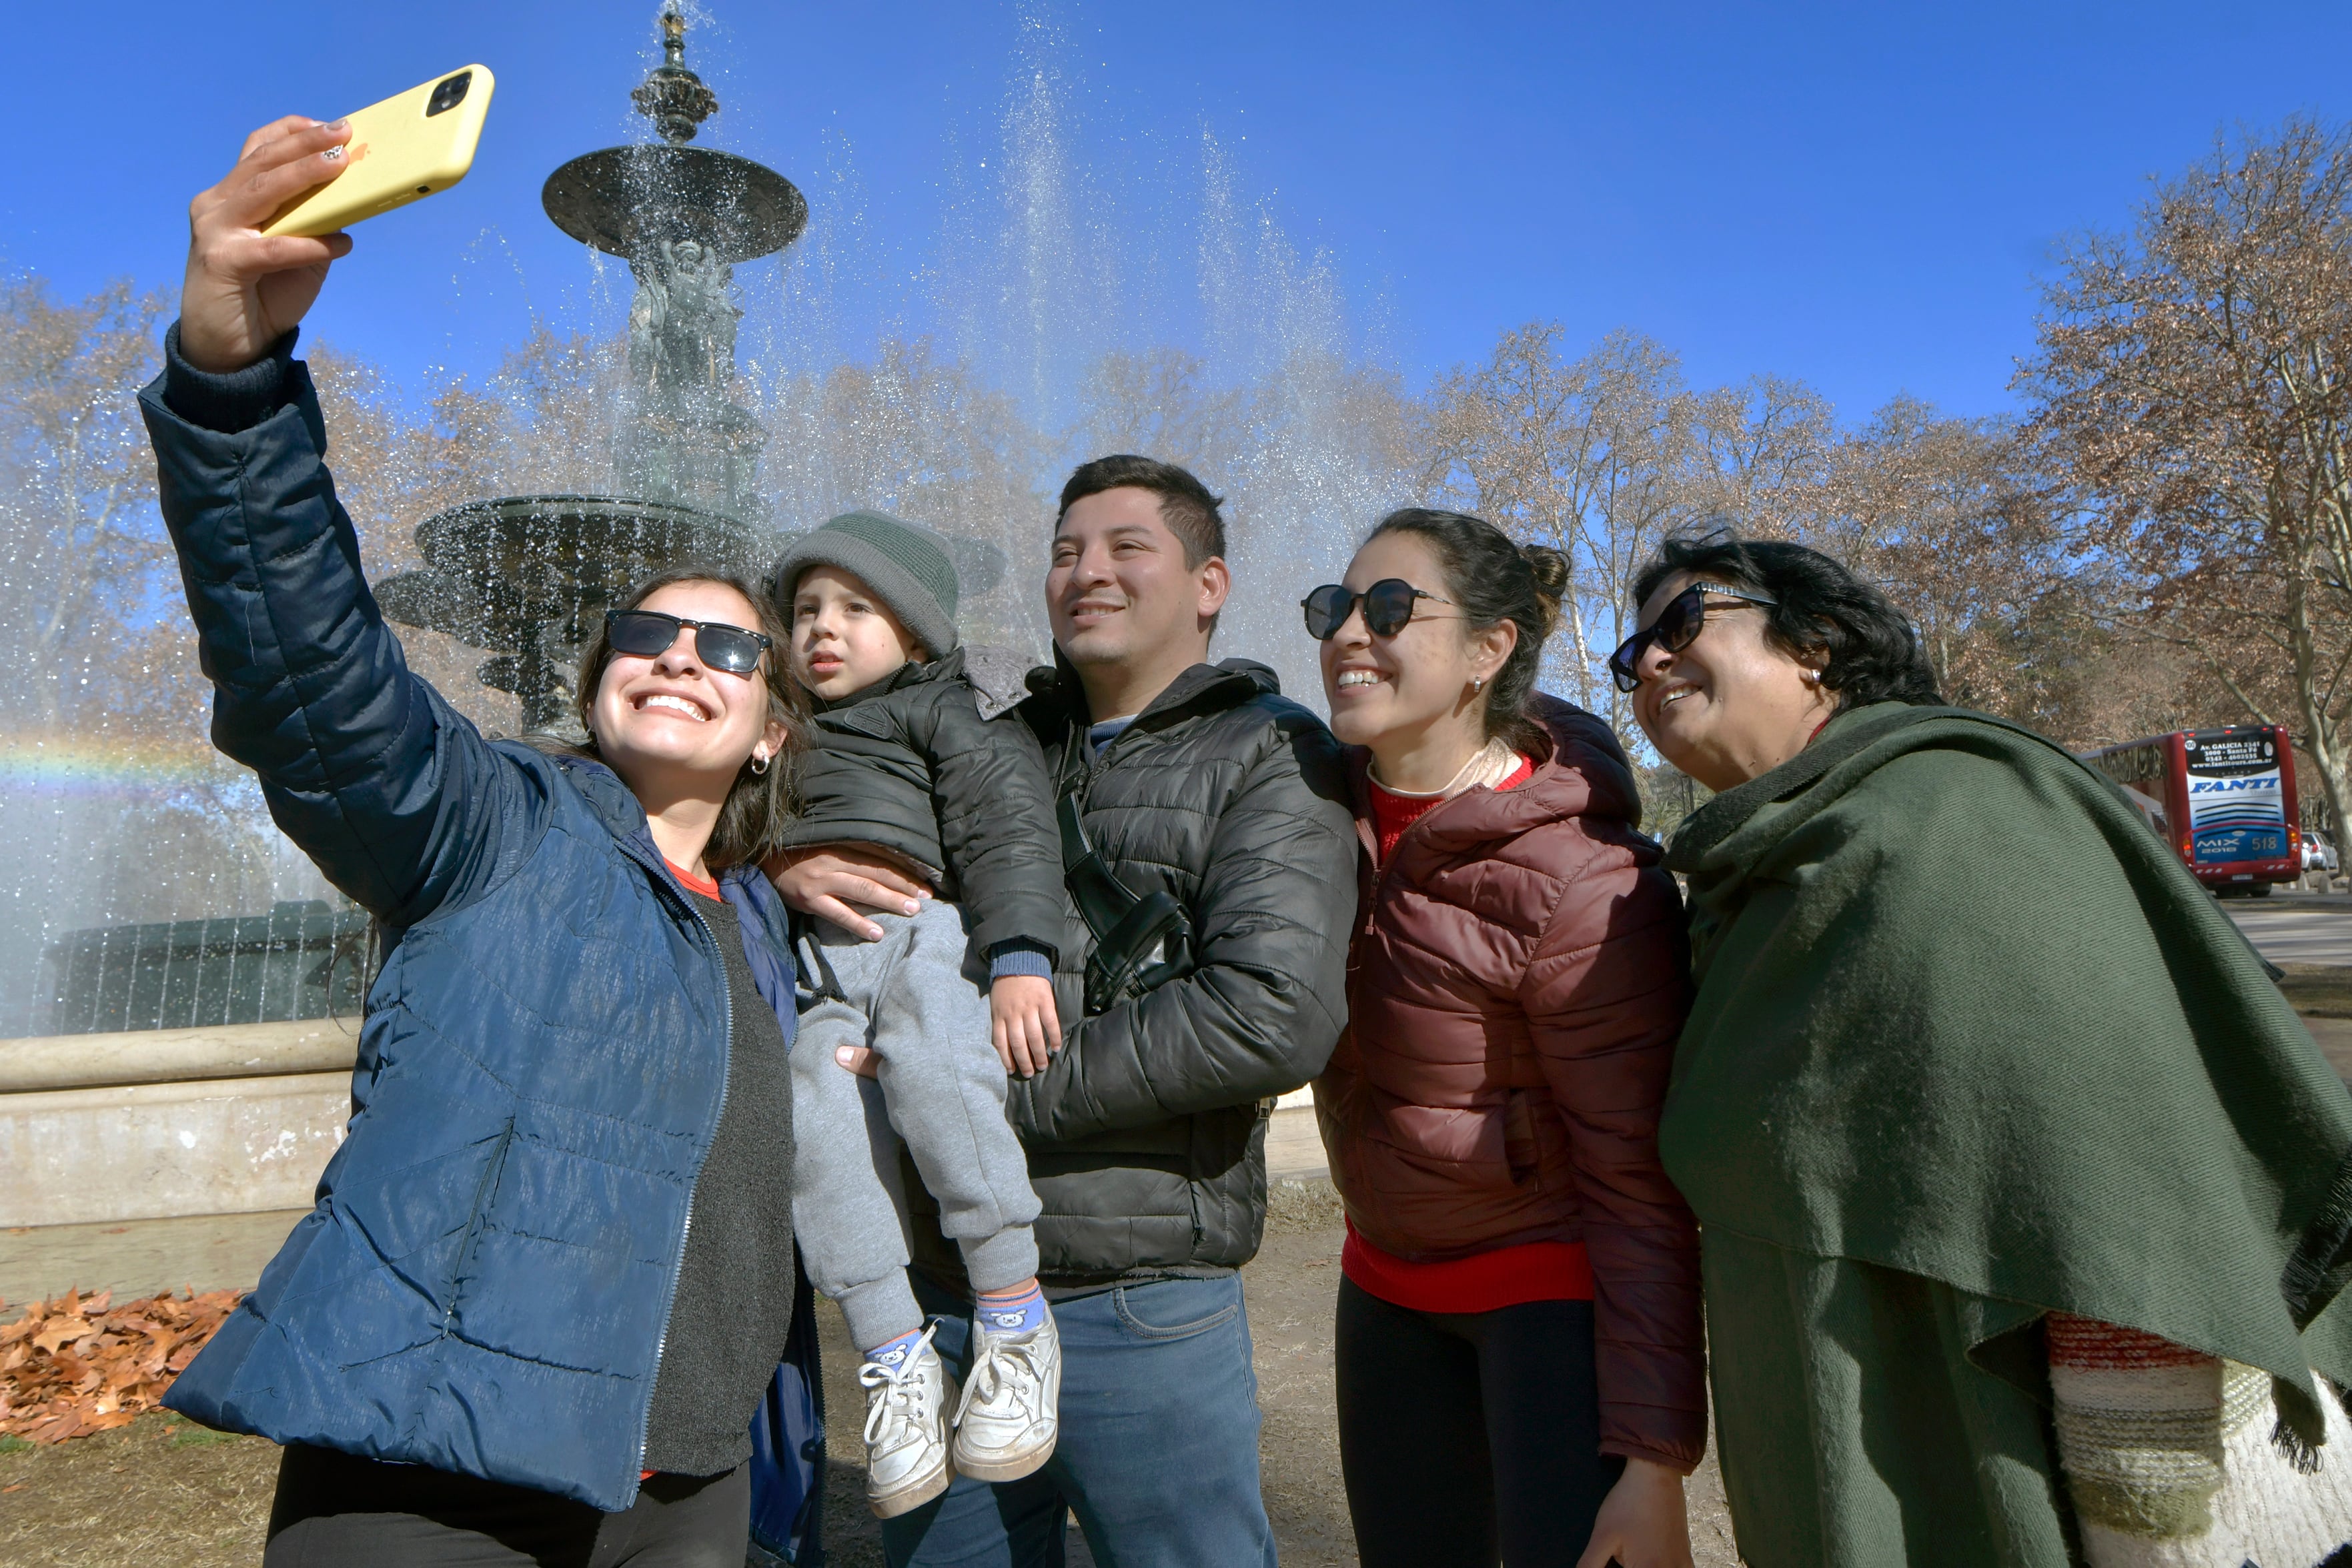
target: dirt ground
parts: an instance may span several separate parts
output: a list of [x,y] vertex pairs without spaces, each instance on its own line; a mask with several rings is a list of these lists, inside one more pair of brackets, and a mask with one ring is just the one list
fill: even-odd
[[257,1562],[277,1468],[277,1449],[262,1440],[221,1436],[167,1415],[150,1415],[125,1427],[42,1449],[23,1445],[0,1453],[0,1560],[16,1568],[106,1568],[134,1562],[160,1568],[239,1568]]
[[[170,1416],[149,1416],[125,1428],[46,1449],[15,1447],[0,1454],[0,1561],[16,1568],[112,1568],[132,1560],[155,1568],[244,1568],[258,1561],[276,1469],[276,1448],[257,1439],[221,1437]],[[1297,1568],[1339,1568],[1357,1562],[1341,1490],[1332,1409],[1331,1322],[1341,1230],[1328,1183],[1279,1183],[1265,1249],[1244,1274],[1265,1419],[1262,1445],[1265,1496],[1284,1563]],[[863,1400],[842,1320],[829,1305],[821,1305],[828,1403],[836,1434],[826,1519],[827,1561],[836,1568],[880,1568],[878,1530],[865,1508],[856,1433]],[[1693,1533],[1699,1568],[1737,1568],[1712,1460],[1691,1490]],[[1092,1568],[1093,1560],[1074,1527],[1068,1568]]]
[[[273,1446],[257,1439],[227,1437],[159,1413],[124,1428],[45,1449],[0,1437],[0,1563],[14,1568],[112,1568],[133,1560],[152,1568],[243,1568],[258,1561],[278,1458]],[[1355,1563],[1341,1489],[1333,1417],[1331,1324],[1341,1232],[1339,1210],[1327,1181],[1278,1181],[1264,1251],[1244,1272],[1264,1414],[1263,1488],[1284,1563],[1301,1568]],[[878,1532],[864,1505],[856,1433],[863,1396],[855,1382],[856,1361],[837,1311],[820,1303],[829,1405],[837,1432],[827,1507],[828,1561],[840,1568],[880,1568]],[[2339,1071],[2352,1080],[2352,967],[2290,964],[2283,987]],[[1738,1568],[1712,1452],[1690,1487],[1690,1520],[1697,1568]],[[246,1278],[206,1277],[206,1286],[247,1283],[283,1234],[282,1226],[211,1239],[243,1244],[250,1253]],[[1093,1568],[1082,1538],[1072,1529],[1069,1568]],[[50,1293],[62,1278],[14,1289],[17,1297]],[[87,1270],[76,1270],[77,1283],[100,1283]],[[220,1229],[213,1220],[166,1223]],[[20,1247],[25,1268],[44,1261]]]

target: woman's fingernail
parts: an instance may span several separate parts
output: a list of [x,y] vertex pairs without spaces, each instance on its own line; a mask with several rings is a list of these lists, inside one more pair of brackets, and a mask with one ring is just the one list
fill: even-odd
[[919,914],[920,906],[917,902],[909,900],[904,906],[904,913],[911,916]]
[[324,124],[322,128],[331,133],[342,131],[348,128],[348,118],[342,118]]
[[850,1065],[853,1061],[853,1048],[847,1047],[837,1048],[835,1054],[837,1061],[844,1065]]
[[322,159],[329,162],[341,161],[344,155],[345,150],[341,145],[335,145],[324,150],[321,154]]

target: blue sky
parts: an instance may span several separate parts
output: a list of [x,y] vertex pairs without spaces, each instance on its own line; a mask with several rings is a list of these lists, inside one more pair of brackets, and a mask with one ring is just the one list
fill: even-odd
[[[1766,371],[1810,380],[1854,417],[1902,390],[1970,414],[2004,410],[2012,357],[2030,350],[2037,273],[2068,231],[2124,224],[2151,174],[2179,170],[2225,128],[2304,110],[2343,116],[2352,7],[2315,5],[1599,6],[1324,4],[786,5],[707,0],[689,58],[725,99],[704,141],[760,157],[802,183],[815,204],[855,202],[876,318],[887,313],[888,281],[932,265],[962,166],[986,157],[1007,105],[1034,69],[1046,69],[1067,104],[1071,157],[1114,188],[1216,139],[1245,198],[1270,210],[1294,246],[1327,255],[1363,333],[1412,381],[1485,351],[1501,329],[1534,318],[1559,319],[1579,340],[1626,325],[1664,340],[1703,385]],[[539,183],[565,157],[644,133],[625,98],[649,62],[655,0],[327,5],[255,0],[230,8],[124,0],[55,29],[26,29],[1,130],[0,266],[41,272],[69,296],[122,274],[159,286],[177,280],[186,197],[226,168],[245,130],[278,111],[341,112],[473,58],[499,72],[499,98],[473,177],[457,191],[365,227],[319,318],[319,331],[415,382],[443,365],[478,370],[530,315],[579,309],[584,257],[539,214]]]

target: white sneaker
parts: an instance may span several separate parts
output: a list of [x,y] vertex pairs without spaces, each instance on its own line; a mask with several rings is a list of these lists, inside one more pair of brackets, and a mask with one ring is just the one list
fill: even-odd
[[956,1387],[932,1342],[938,1325],[934,1321],[893,1365],[870,1359],[861,1365],[857,1380],[869,1391],[863,1435],[866,1451],[869,1503],[877,1517],[890,1518],[919,1507],[946,1490],[952,1479],[947,1413],[956,1397]]
[[1050,1458],[1057,1440],[1062,1359],[1056,1326],[1049,1311],[1041,1327],[1018,1335],[998,1334],[974,1326],[975,1355],[957,1415],[952,1462],[961,1473],[991,1482],[1013,1481],[1034,1472]]

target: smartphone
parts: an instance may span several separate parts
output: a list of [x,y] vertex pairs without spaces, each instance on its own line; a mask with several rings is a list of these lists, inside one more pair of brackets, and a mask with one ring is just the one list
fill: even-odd
[[494,88],[494,78],[488,68],[475,63],[351,114],[352,134],[345,150],[351,166],[339,177],[299,198],[262,227],[263,234],[317,236],[333,233],[457,184],[468,172]]

